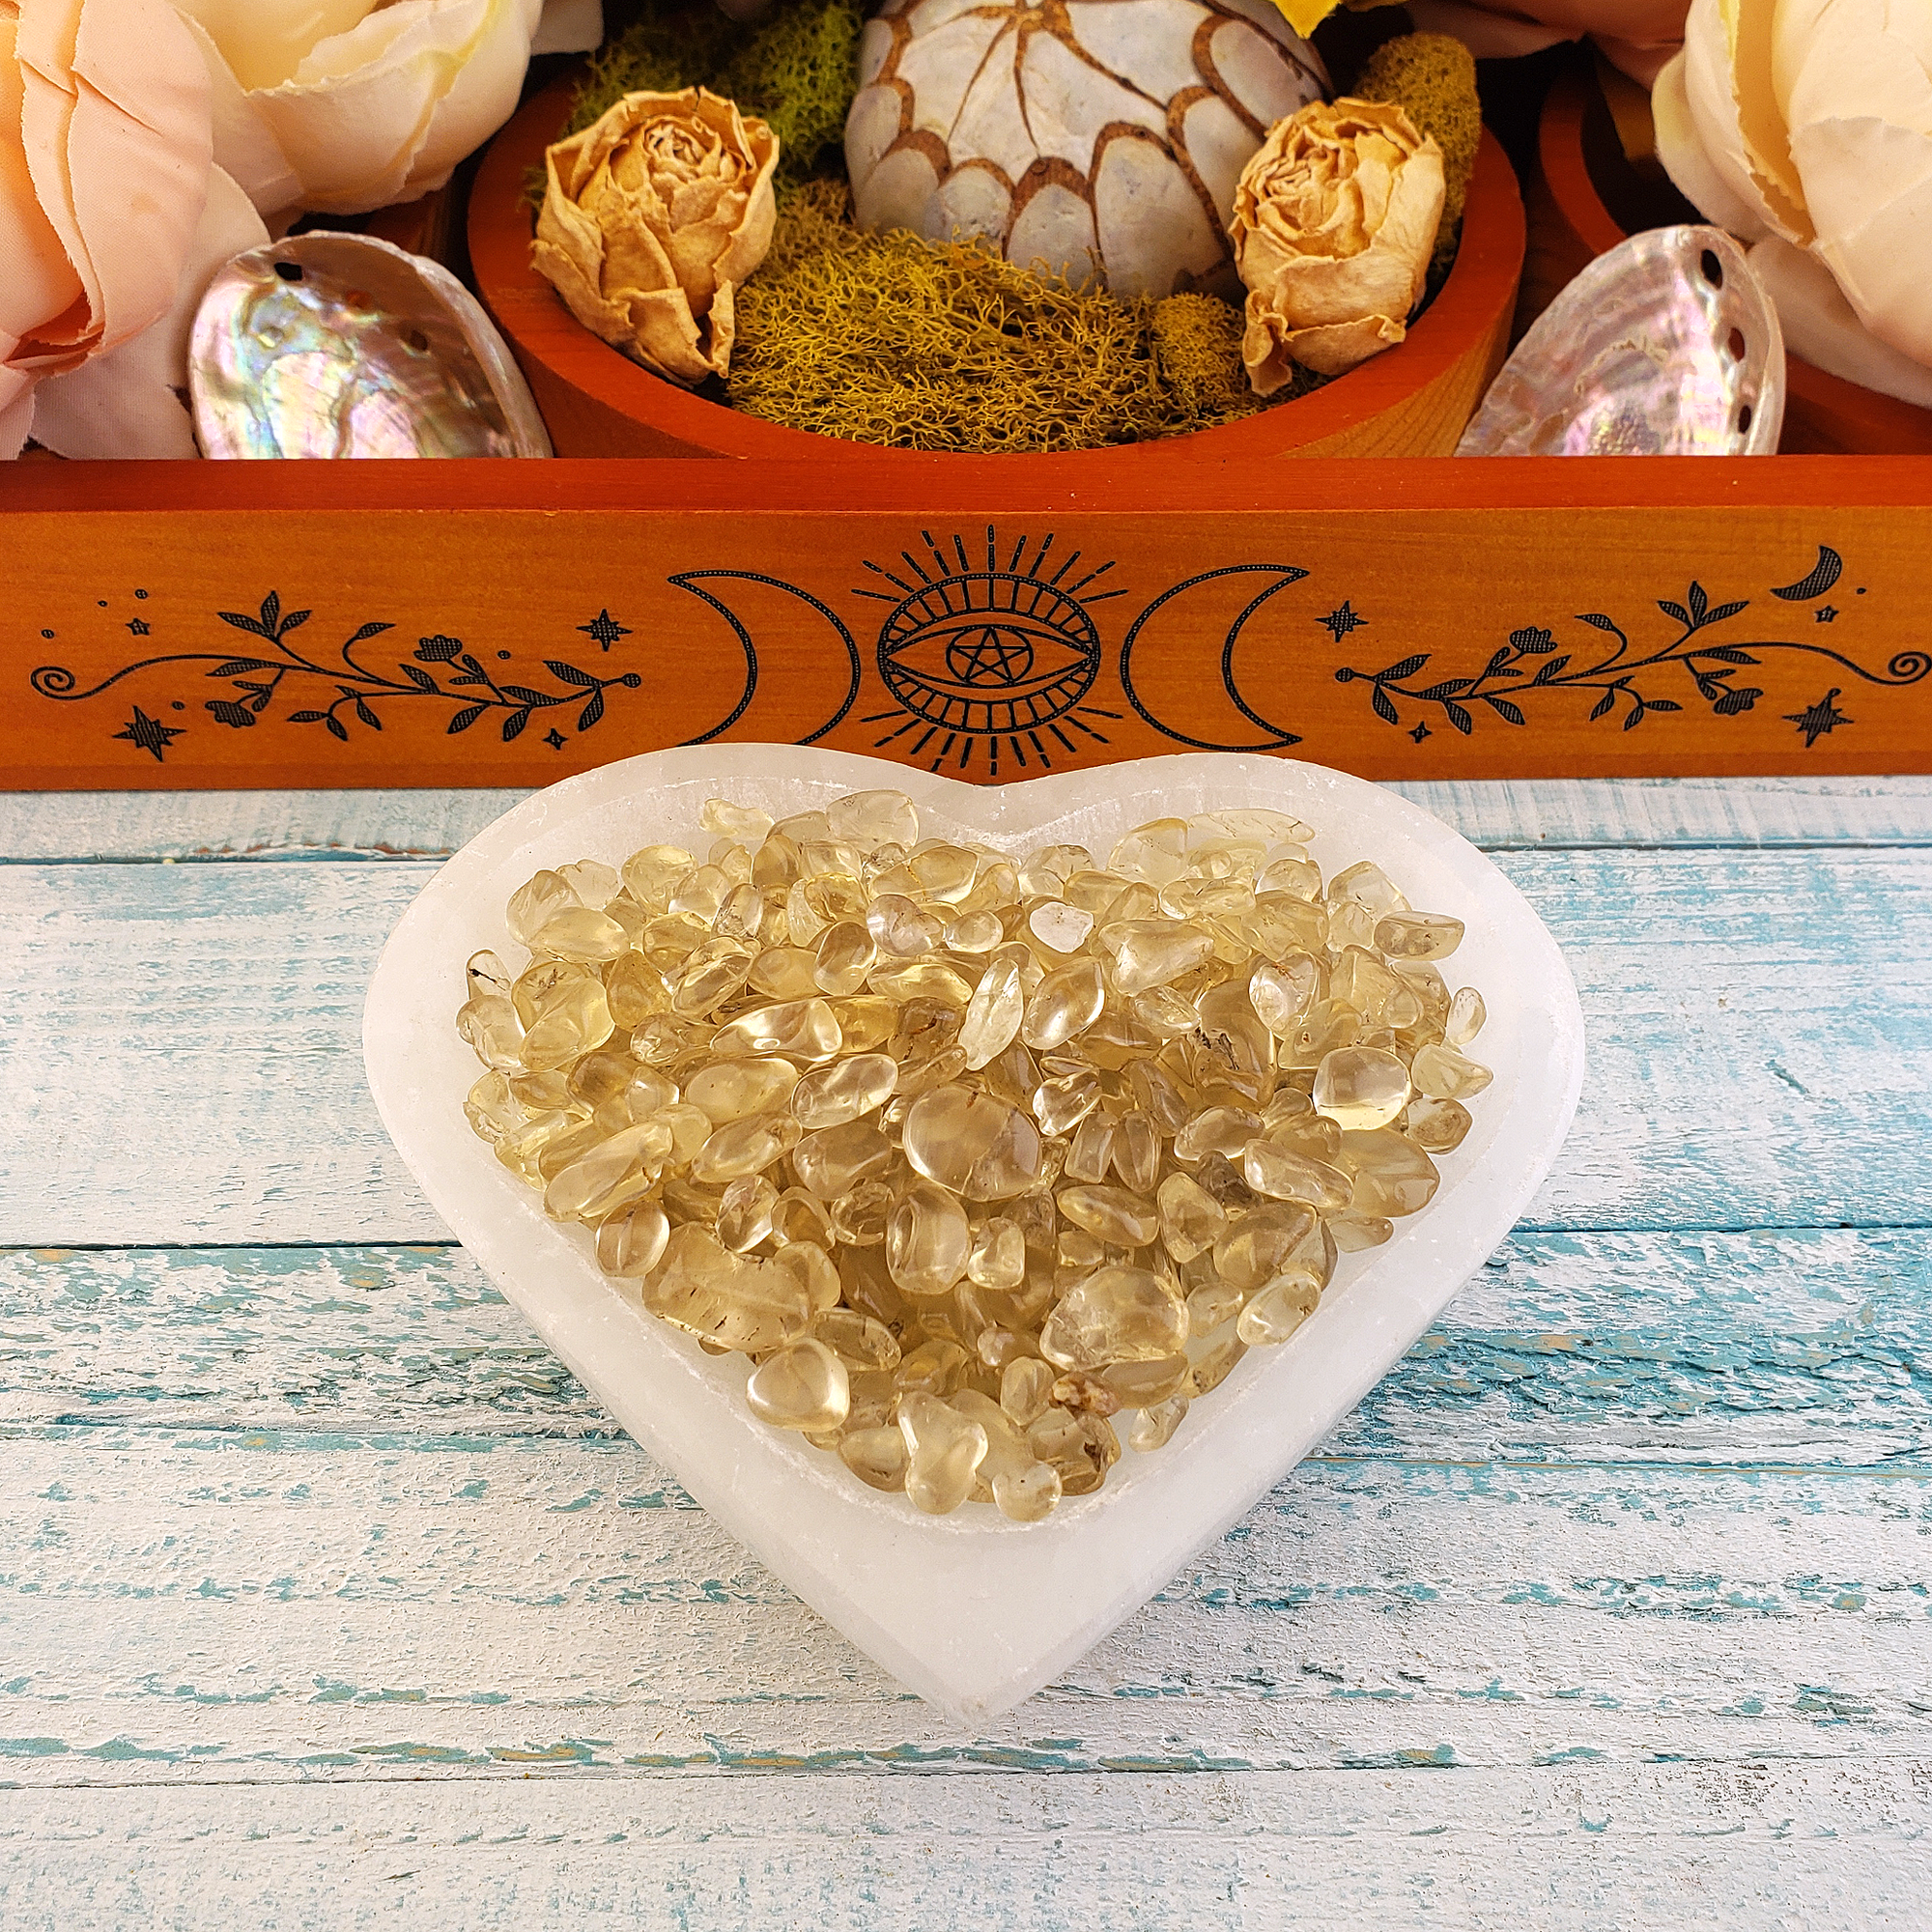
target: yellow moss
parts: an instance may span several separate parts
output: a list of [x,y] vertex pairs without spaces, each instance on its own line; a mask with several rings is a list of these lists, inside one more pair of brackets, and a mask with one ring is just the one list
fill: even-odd
[[1482,115],[1473,56],[1461,41],[1438,34],[1410,34],[1385,43],[1370,56],[1350,91],[1357,98],[1401,105],[1421,132],[1435,137],[1443,154],[1446,194],[1436,256],[1452,253],[1481,136]]
[[840,141],[856,80],[857,45],[862,20],[860,0],[793,0],[757,24],[731,23],[707,0],[694,7],[680,0],[650,0],[638,21],[594,56],[564,133],[582,131],[629,92],[668,92],[701,84],[770,124],[781,142],[782,175],[794,181],[807,175],[825,152]]
[[899,447],[985,453],[1069,450],[1163,438],[1237,419],[1261,406],[1246,385],[1239,359],[1240,314],[1215,298],[1193,296],[1128,301],[1039,278],[972,242],[935,246],[908,233],[863,235],[842,219],[842,184],[811,184],[788,200],[767,261],[738,293],[729,400],[748,413],[817,434]]

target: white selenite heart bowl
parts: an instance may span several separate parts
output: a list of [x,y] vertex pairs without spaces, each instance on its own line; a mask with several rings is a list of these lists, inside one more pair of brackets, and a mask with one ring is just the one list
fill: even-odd
[[[1238,754],[1181,754],[983,788],[854,755],[787,745],[691,747],[635,757],[558,783],[507,812],[452,857],[406,912],[379,959],[363,1020],[367,1077],[384,1122],[430,1202],[486,1272],[633,1436],[798,1595],[900,1681],[966,1723],[982,1722],[1022,1701],[1110,1632],[1285,1476],[1406,1352],[1509,1231],[1552,1165],[1572,1120],[1584,1066],[1581,1017],[1571,976],[1551,936],[1515,888],[1470,844],[1428,813],[1375,784],[1313,765]],[[709,849],[698,812],[714,795],[783,817],[852,791],[890,786],[913,796],[925,834],[976,838],[1018,856],[1042,843],[1078,842],[1103,860],[1122,832],[1148,819],[1241,806],[1282,809],[1317,828],[1310,851],[1327,876],[1360,859],[1374,859],[1417,908],[1462,918],[1467,934],[1443,973],[1482,992],[1490,1020],[1470,1051],[1494,1071],[1434,1201],[1380,1248],[1343,1257],[1318,1310],[1285,1346],[1253,1350],[1157,1453],[1124,1452],[1098,1493],[1065,1500],[1044,1522],[1014,1524],[984,1504],[934,1519],[860,1484],[835,1456],[754,1420],[744,1402],[747,1358],[704,1355],[691,1339],[642,1311],[636,1291],[600,1273],[586,1230],[549,1222],[535,1194],[470,1131],[461,1103],[481,1069],[454,1028],[468,956],[488,947],[520,963],[503,923],[506,900],[535,870],[588,857],[615,865],[647,842]]]

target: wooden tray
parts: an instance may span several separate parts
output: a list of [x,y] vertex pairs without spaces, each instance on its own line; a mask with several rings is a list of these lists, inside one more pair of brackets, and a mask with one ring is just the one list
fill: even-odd
[[[1628,230],[1610,212],[1600,184],[1622,159],[1609,114],[1589,70],[1578,66],[1559,78],[1547,98],[1539,128],[1538,157],[1542,180],[1529,192],[1532,228],[1525,289],[1545,301],[1590,261],[1626,239]],[[1932,455],[1932,412],[1840,379],[1793,356],[1788,360],[1786,414],[1780,447],[1784,454]]]
[[[511,343],[544,414],[559,456],[724,456],[781,461],[851,460],[874,473],[925,457],[804,434],[701,399],[650,374],[583,328],[529,263],[532,217],[523,185],[569,115],[571,85],[566,79],[533,97],[490,146],[470,197],[468,237],[478,292]],[[1400,347],[1302,399],[1185,439],[1080,455],[1084,470],[1094,475],[1139,472],[1186,458],[1260,461],[1283,456],[1448,456],[1506,353],[1524,244],[1523,213],[1513,172],[1494,137],[1486,134],[1471,186],[1458,259],[1444,287]]]
[[855,465],[649,460],[401,464],[0,465],[0,689],[6,693],[5,783],[17,787],[537,784],[638,751],[727,738],[826,744],[988,781],[1180,749],[1274,751],[1385,779],[1932,770],[1932,665],[1921,610],[1932,534],[1932,460],[1696,459],[1148,464],[1096,476],[1080,459],[907,459],[875,475]]

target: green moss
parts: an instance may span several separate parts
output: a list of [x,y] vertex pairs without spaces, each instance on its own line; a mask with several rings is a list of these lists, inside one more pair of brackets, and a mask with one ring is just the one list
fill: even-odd
[[1249,389],[1239,359],[1240,313],[1215,298],[1192,295],[1125,302],[1102,292],[1075,291],[1019,269],[979,244],[933,245],[908,233],[863,235],[843,219],[843,185],[816,182],[787,201],[767,261],[738,293],[729,399],[749,413],[812,433],[898,447],[986,453],[1070,450],[1164,438],[1235,420],[1264,407]]
[[762,21],[742,25],[729,21],[707,0],[695,7],[673,0],[649,0],[639,19],[594,57],[564,133],[582,131],[629,92],[669,92],[699,84],[770,124],[781,144],[781,177],[787,182],[801,181],[840,139],[855,84],[862,14],[860,0],[791,0]]
[[1420,131],[1435,138],[1443,153],[1445,182],[1445,203],[1435,254],[1453,254],[1483,128],[1474,58],[1461,41],[1443,35],[1410,34],[1385,43],[1371,55],[1356,77],[1351,93],[1357,98],[1400,105]]

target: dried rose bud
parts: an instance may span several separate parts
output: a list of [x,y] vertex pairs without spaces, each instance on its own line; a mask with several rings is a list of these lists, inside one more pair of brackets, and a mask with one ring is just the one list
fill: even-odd
[[671,94],[636,93],[623,98],[589,128],[546,150],[547,189],[531,258],[581,323],[654,372],[688,385],[727,371],[734,337],[734,291],[766,256],[775,224],[773,179],[780,145],[768,127],[703,89]]

